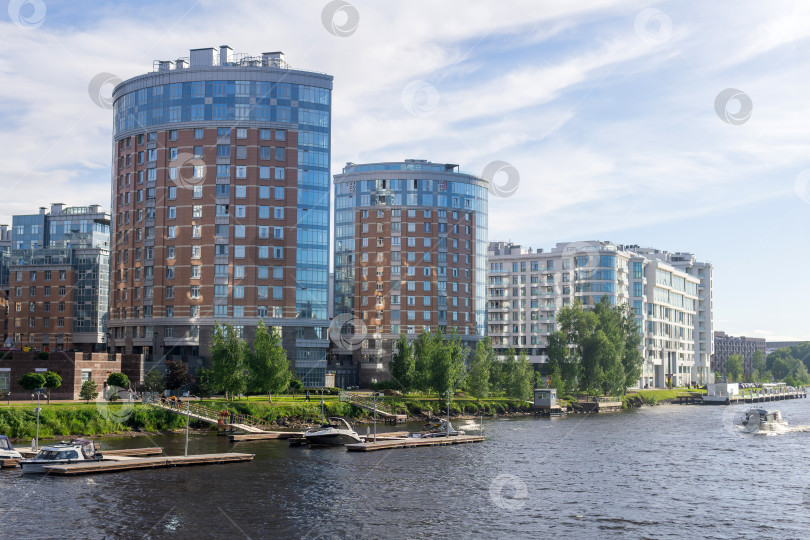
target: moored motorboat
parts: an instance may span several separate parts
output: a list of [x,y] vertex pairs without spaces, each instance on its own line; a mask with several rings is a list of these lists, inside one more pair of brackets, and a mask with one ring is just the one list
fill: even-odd
[[412,432],[408,434],[408,437],[417,438],[442,437],[464,435],[464,431],[456,430],[448,419],[440,419],[428,422],[425,426],[424,430],[419,432]]
[[8,437],[4,435],[0,435],[0,460],[20,460],[22,457],[20,453],[15,450],[13,446],[12,446]]
[[24,474],[29,473],[47,473],[46,466],[57,465],[68,464],[87,461],[97,461],[101,459],[101,455],[96,453],[94,443],[86,439],[74,439],[70,441],[42,447],[34,458],[20,461],[20,465]]
[[355,432],[344,418],[336,417],[330,417],[325,424],[305,431],[304,437],[309,445],[324,446],[338,446],[362,442],[361,437]]

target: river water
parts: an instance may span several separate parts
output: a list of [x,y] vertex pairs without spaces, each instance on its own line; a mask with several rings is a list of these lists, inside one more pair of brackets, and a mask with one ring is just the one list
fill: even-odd
[[[614,538],[807,538],[810,533],[810,454],[810,433],[800,429],[776,436],[739,434],[733,426],[734,413],[741,408],[664,405],[620,413],[552,419],[527,418],[484,421],[486,443],[440,447],[351,454],[342,449],[313,449],[290,447],[283,440],[232,444],[217,435],[191,435],[191,453],[236,451],[256,454],[252,463],[138,471],[71,478],[21,476],[19,469],[0,471],[0,537],[21,538],[320,538]],[[101,440],[104,448],[163,446],[167,454],[183,454],[183,435]],[[810,399],[772,403],[793,426],[810,426]]]

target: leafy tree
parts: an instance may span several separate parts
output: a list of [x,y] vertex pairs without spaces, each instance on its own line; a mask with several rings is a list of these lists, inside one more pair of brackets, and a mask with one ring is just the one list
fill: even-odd
[[440,329],[432,339],[433,343],[430,372],[432,376],[430,387],[440,393],[451,392],[459,386],[465,374],[464,359],[459,337],[455,332],[449,340],[445,339]]
[[729,382],[734,382],[739,381],[744,369],[744,360],[743,355],[735,354],[729,356],[726,362],[726,373],[728,374]]
[[521,351],[520,356],[512,363],[507,391],[509,396],[516,399],[525,400],[531,398],[534,380],[534,370],[525,351]]
[[130,383],[128,378],[125,374],[118,372],[110,374],[107,379],[107,394],[106,398],[113,403],[119,399],[119,388],[121,389],[128,388]]
[[50,401],[51,389],[59,388],[61,386],[63,381],[61,376],[57,373],[50,371],[44,372],[45,382],[44,387],[48,389],[47,396],[48,394],[48,404]]
[[269,330],[261,319],[253,343],[254,351],[248,355],[248,365],[250,373],[252,387],[256,390],[268,394],[268,400],[272,402],[272,393],[279,393],[288,388],[292,374],[290,370],[290,366],[285,349],[281,346],[281,337],[275,328]]
[[165,382],[165,387],[170,390],[178,390],[185,387],[194,381],[194,377],[189,373],[187,364],[170,360],[166,360],[165,365],[166,369]]
[[489,337],[477,341],[476,347],[471,360],[468,375],[468,383],[470,394],[479,399],[488,397],[490,389],[490,381],[491,369],[494,358],[494,351]]
[[120,372],[114,372],[109,375],[107,379],[107,386],[115,386],[121,388],[129,388],[130,382],[128,376]]
[[160,393],[164,392],[166,388],[166,382],[163,374],[157,370],[151,370],[145,375],[143,383],[141,386],[141,391],[145,392]]
[[514,381],[517,361],[515,349],[510,346],[504,353],[501,363],[501,389],[506,396],[511,396],[511,390],[514,386]]
[[300,380],[296,379],[291,379],[289,383],[289,391],[295,396],[297,392],[299,392],[303,390],[303,384]]
[[752,367],[755,373],[758,371],[761,374],[765,372],[767,368],[764,354],[758,350],[753,353],[752,358]]
[[26,390],[31,391],[43,388],[45,387],[46,381],[45,377],[42,373],[34,372],[30,372],[22,375],[18,381],[19,385]]
[[[788,363],[785,358],[781,357],[777,357],[773,362],[770,369],[774,378],[777,380],[781,380],[790,374],[790,367]],[[729,361],[731,358],[729,356]]]
[[418,337],[413,345],[415,357],[415,373],[414,388],[424,393],[429,393],[433,388],[434,378],[433,373],[434,359],[443,340],[443,336],[439,330],[436,334],[424,330]]
[[248,348],[244,339],[237,335],[233,325],[222,325],[215,323],[210,350],[211,357],[213,381],[217,388],[225,392],[226,399],[230,399],[235,395],[244,392],[246,384],[244,373]]
[[416,359],[414,355],[414,348],[408,341],[406,335],[402,333],[395,345],[395,349],[389,366],[389,370],[393,383],[404,392],[410,392],[414,387],[416,376]]
[[90,379],[83,382],[80,390],[79,397],[89,403],[90,400],[94,400],[98,397],[99,393],[96,383]]
[[804,385],[810,383],[810,375],[806,367],[803,363],[799,362],[793,374],[795,379],[798,384],[791,385],[793,386]]
[[217,389],[213,376],[212,369],[201,367],[197,369],[196,379],[193,388],[194,393],[202,397],[209,397],[216,393]]
[[493,392],[502,392],[505,386],[504,362],[493,355],[493,358],[490,364],[490,371],[489,375],[490,391]]

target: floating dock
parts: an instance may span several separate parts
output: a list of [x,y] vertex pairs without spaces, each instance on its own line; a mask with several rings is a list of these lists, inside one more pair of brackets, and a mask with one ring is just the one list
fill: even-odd
[[[102,460],[118,461],[122,458],[142,456],[151,456],[163,454],[163,447],[145,447],[147,448],[123,449],[102,451],[97,449],[98,453],[102,455]],[[22,455],[23,459],[29,459],[34,457],[38,451],[27,448],[17,448],[16,450]],[[19,460],[13,459],[7,460],[0,460],[0,468],[13,468],[19,466]]]
[[195,465],[221,464],[247,462],[253,460],[255,454],[227,453],[220,454],[204,454],[185,456],[170,456],[139,458],[130,458],[122,456],[113,461],[92,461],[84,463],[79,462],[70,464],[48,466],[44,467],[48,474],[64,476],[72,476],[113,472],[120,472],[139,469],[151,469]]
[[483,442],[486,438],[482,436],[452,436],[448,437],[403,438],[393,438],[385,440],[378,439],[378,442],[371,442],[352,444],[346,445],[347,451],[362,452],[368,452],[401,448],[409,448],[429,446],[447,446],[461,444]]
[[234,434],[229,436],[229,440],[232,442],[239,442],[263,440],[284,440],[294,438],[303,437],[304,432],[292,432],[270,431],[265,432],[258,432],[242,434]]

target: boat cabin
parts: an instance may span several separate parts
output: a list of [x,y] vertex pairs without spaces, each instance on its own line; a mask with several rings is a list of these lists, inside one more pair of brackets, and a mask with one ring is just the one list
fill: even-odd
[[544,389],[534,389],[534,406],[537,408],[553,408],[557,407],[557,389],[551,388]]

